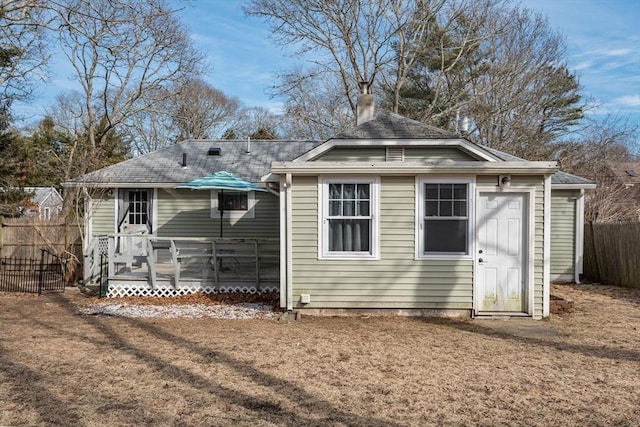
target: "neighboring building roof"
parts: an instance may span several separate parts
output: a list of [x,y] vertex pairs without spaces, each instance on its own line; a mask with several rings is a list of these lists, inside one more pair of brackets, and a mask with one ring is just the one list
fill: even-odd
[[552,175],[551,180],[552,186],[560,187],[561,186],[570,186],[581,187],[586,189],[590,189],[595,188],[596,184],[592,181],[588,179],[561,171],[558,171]]
[[375,115],[373,119],[345,131],[331,139],[458,139],[460,136],[438,128],[386,111],[382,111]]
[[612,163],[608,165],[609,168],[616,179],[627,186],[636,185],[640,186],[640,162],[622,162],[620,163]]
[[[294,158],[315,147],[320,142],[296,141],[250,140],[250,153],[247,153],[248,141],[228,140],[188,140],[165,148],[107,167],[66,183],[66,185],[81,185],[85,184],[114,186],[131,184],[176,185],[185,183],[219,171],[226,170],[249,182],[260,182],[260,178],[268,173],[272,161],[285,161]],[[209,148],[220,148],[219,155],[208,155]],[[186,157],[186,167],[182,166],[184,153]]]
[[53,197],[62,204],[63,200],[61,196],[58,192],[54,187],[24,187],[24,191],[27,193],[35,193],[31,198],[32,201],[40,205],[44,203],[48,198]]

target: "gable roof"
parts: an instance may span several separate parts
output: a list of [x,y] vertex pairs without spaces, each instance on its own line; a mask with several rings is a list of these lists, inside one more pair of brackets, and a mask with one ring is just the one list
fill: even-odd
[[640,162],[622,162],[620,163],[610,163],[608,166],[614,178],[626,185],[640,185]]
[[[319,144],[318,142],[300,141],[251,140],[249,154],[247,141],[229,140],[187,140],[159,150],[136,157],[96,171],[65,183],[68,186],[78,186],[87,185],[99,187],[170,187],[188,182],[219,171],[228,170],[244,180],[255,183],[260,182],[260,178],[269,172],[272,161],[282,161],[294,158]],[[209,148],[220,148],[220,155],[208,155]],[[186,167],[182,166],[184,153],[186,157]]]
[[400,115],[386,111],[381,111],[371,120],[354,127],[339,134],[331,139],[459,139],[459,136],[442,129],[436,128]]
[[38,204],[42,204],[51,197],[54,197],[58,202],[62,203],[63,199],[57,190],[53,187],[24,187],[24,191],[27,193],[32,193],[34,194],[31,198],[32,201]]
[[335,137],[331,138],[293,161],[305,161],[312,160],[335,147],[366,146],[449,146],[455,147],[476,159],[491,162],[498,160],[491,152],[484,147],[452,133],[387,111],[380,111],[372,119],[339,134]]

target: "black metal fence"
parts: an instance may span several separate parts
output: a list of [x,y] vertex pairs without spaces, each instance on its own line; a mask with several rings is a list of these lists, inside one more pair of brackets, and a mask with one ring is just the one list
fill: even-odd
[[46,250],[41,250],[41,255],[40,259],[13,258],[0,258],[0,292],[47,293],[64,292],[65,283],[61,260],[58,257]]

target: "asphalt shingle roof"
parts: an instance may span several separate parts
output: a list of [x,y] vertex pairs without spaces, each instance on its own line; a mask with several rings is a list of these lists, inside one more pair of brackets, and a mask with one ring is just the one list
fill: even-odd
[[354,127],[337,135],[332,139],[453,139],[461,137],[447,131],[386,111],[381,111],[371,120]]
[[[585,178],[571,174],[562,171],[558,171],[552,175],[551,180],[552,185],[588,185],[595,184],[594,182]],[[497,150],[485,147],[486,151],[487,150],[503,161],[525,161],[525,159],[520,158],[504,152]]]
[[[246,152],[248,142],[235,140],[188,140],[169,147],[128,160],[88,174],[70,182],[78,184],[131,184],[138,183],[179,185],[224,170],[231,172],[240,178],[250,182],[259,183],[261,177],[269,173],[272,161],[290,161],[321,144],[319,141],[291,141],[251,140],[251,153]],[[462,137],[457,135],[387,111],[379,113],[371,120],[342,133],[331,139],[457,139]],[[588,185],[594,183],[590,180],[563,172],[557,172],[552,177],[552,184]],[[470,142],[503,161],[526,161],[526,160],[506,153]],[[208,150],[213,147],[220,148],[221,155],[217,156],[208,155]],[[182,167],[183,154],[187,155],[187,168]]]
[[[182,184],[224,170],[231,172],[240,178],[253,183],[260,182],[261,177],[269,173],[272,161],[288,161],[317,146],[320,142],[295,141],[251,140],[251,152],[247,154],[247,142],[234,140],[188,140],[154,152],[142,155],[88,174],[70,182],[92,184],[105,183],[113,184],[144,183],[167,184]],[[208,150],[213,147],[220,148],[220,156],[208,155]],[[183,153],[186,155],[187,168],[182,168]]]

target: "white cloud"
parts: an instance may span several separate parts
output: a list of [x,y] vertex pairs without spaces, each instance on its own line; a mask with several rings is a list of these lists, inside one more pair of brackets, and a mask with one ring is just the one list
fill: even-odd
[[620,97],[614,99],[614,103],[622,105],[628,107],[640,107],[640,95],[628,95]]

